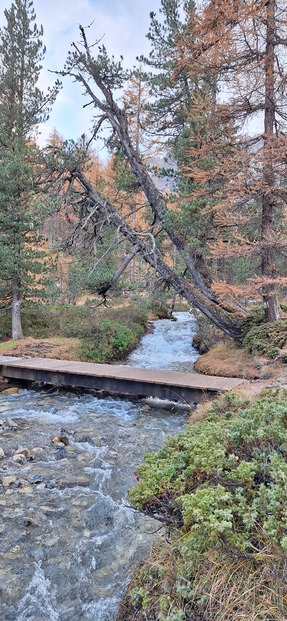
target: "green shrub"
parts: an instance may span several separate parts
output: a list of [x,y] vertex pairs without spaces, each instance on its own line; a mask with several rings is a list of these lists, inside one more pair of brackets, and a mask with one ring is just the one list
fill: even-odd
[[[145,463],[137,468],[138,485],[130,490],[130,502],[151,516],[156,516],[177,528],[168,543],[160,543],[158,552],[142,568],[130,591],[128,598],[133,610],[148,611],[148,616],[126,616],[126,620],[134,618],[172,621],[192,618],[209,619],[255,619],[275,621],[287,615],[286,588],[281,579],[287,551],[287,512],[286,508],[287,478],[287,392],[271,391],[249,406],[234,395],[227,395],[219,420],[218,403],[214,403],[205,421],[188,427],[174,438],[169,437],[160,452],[145,455]],[[214,596],[215,582],[219,591],[213,610],[210,602]],[[225,608],[223,608],[224,579],[228,585]],[[230,598],[234,590],[236,594],[231,609]],[[263,601],[266,590],[270,599]],[[229,568],[224,576],[221,568]],[[241,616],[241,608],[248,611]],[[220,584],[219,575],[225,577]]]
[[243,341],[243,345],[247,352],[253,354],[260,353],[270,359],[275,358],[278,354],[280,349],[286,345],[287,341],[287,319],[282,320],[274,323],[264,323],[256,325],[245,334]]
[[[131,306],[119,308],[110,308],[103,311],[89,306],[59,305],[52,306],[48,305],[26,305],[22,311],[22,322],[24,335],[36,338],[47,338],[57,336],[70,338],[74,337],[88,340],[92,340],[95,332],[99,330],[98,325],[104,320],[116,321],[121,324],[130,328],[138,340],[143,335],[147,324],[147,316],[142,312],[138,312],[136,308]],[[11,336],[11,313],[7,313],[0,316],[0,340],[8,340]]]
[[[243,323],[244,334],[243,345],[246,351],[251,354],[259,353],[271,359],[277,356],[280,349],[286,345],[287,341],[287,319],[285,318],[274,323],[267,323],[265,320],[265,315],[262,303],[252,307],[249,312]],[[286,311],[286,303],[281,301],[281,308],[285,314]]]
[[11,336],[11,324],[12,322],[11,313],[4,313],[0,315],[0,341],[4,341],[8,340]]
[[88,337],[83,339],[81,345],[79,352],[82,360],[100,363],[107,362],[114,360],[118,360],[126,356],[137,343],[136,335],[131,329],[115,320],[105,319],[103,321],[96,324]]
[[243,323],[245,333],[246,333],[251,329],[256,326],[260,325],[265,322],[265,314],[263,304],[257,304],[253,306],[252,306],[248,312],[247,316],[244,318]]

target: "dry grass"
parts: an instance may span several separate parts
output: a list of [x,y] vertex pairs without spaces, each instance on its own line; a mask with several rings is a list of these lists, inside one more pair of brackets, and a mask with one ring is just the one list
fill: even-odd
[[9,341],[4,343],[0,343],[0,355],[6,355],[24,357],[32,356],[33,357],[54,358],[64,360],[80,360],[77,353],[80,343],[79,339],[73,338],[56,337],[44,339],[36,339],[29,337],[18,341]]
[[264,358],[260,361],[256,360],[235,344],[229,343],[221,343],[212,348],[210,351],[200,357],[195,364],[195,370],[201,373],[226,377],[241,377],[245,379],[258,379],[262,377],[267,377],[272,375],[272,370],[269,364],[265,364]]
[[[287,621],[287,593],[286,568],[282,557],[277,557],[276,550],[262,550],[262,561],[258,562],[244,558],[237,558],[220,554],[214,549],[204,556],[200,555],[197,565],[190,566],[190,578],[188,577],[187,566],[179,563],[180,553],[175,556],[171,545],[159,542],[152,557],[146,561],[145,566],[148,571],[144,575],[150,579],[149,592],[150,596],[148,604],[143,608],[137,604],[133,605],[129,597],[124,597],[117,621],[157,621],[159,617],[160,603],[167,595],[173,604],[182,611],[185,619],[200,621]],[[186,595],[180,598],[177,591],[180,584]],[[130,586],[140,585],[135,575]],[[181,575],[182,568],[186,576]],[[146,589],[147,584],[144,579]]]
[[[258,395],[256,391],[252,395],[252,391],[249,390],[249,384],[243,383],[239,389],[230,391],[226,393],[216,395],[216,401],[219,405],[221,411],[224,412],[228,409],[228,411],[234,411],[234,415],[237,416],[237,411],[243,401],[251,406],[252,403],[254,402]],[[214,400],[209,399],[200,403],[191,411],[187,420],[187,425],[192,425],[198,422],[203,422],[209,412]],[[238,398],[238,409],[236,406],[235,408],[226,401],[226,397],[230,392]]]
[[224,558],[224,562],[213,559],[208,559],[201,566],[195,581],[195,586],[193,598],[194,602],[206,597],[204,606],[201,610],[202,618],[206,621],[282,621],[287,620],[287,594],[285,569],[278,564],[272,554],[266,554],[266,560],[255,566],[254,562],[241,559]]

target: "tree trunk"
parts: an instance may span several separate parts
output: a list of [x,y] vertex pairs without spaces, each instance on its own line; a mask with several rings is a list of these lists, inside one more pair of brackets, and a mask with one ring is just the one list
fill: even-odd
[[20,288],[20,284],[18,279],[14,279],[12,286],[12,340],[18,340],[24,338],[21,321],[21,305]]
[[[238,343],[241,343],[243,332],[241,324],[242,317],[237,318],[235,314],[230,313],[207,297],[195,286],[185,278],[182,278],[179,274],[166,264],[158,249],[151,249],[128,224],[108,201],[103,201],[83,173],[79,172],[77,174],[78,180],[86,191],[89,198],[97,208],[108,220],[110,224],[121,232],[132,244],[132,249],[129,258],[136,249],[143,258],[167,283],[171,285],[178,294],[183,297],[192,305],[204,314],[219,328],[227,335],[232,338]],[[115,282],[113,277],[111,282]]]
[[275,54],[274,50],[275,36],[275,0],[269,0],[266,4],[266,45],[265,68],[265,92],[264,125],[263,165],[262,182],[263,193],[262,198],[262,213],[261,236],[262,243],[261,258],[261,264],[262,276],[267,281],[262,288],[262,294],[266,321],[270,322],[274,322],[280,318],[280,308],[276,296],[274,285],[270,281],[275,277],[275,266],[273,260],[273,230],[274,208],[274,196],[273,189],[275,184],[273,158],[273,140],[275,124]]

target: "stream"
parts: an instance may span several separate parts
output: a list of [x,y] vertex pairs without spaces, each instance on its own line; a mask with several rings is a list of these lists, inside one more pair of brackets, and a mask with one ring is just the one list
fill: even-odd
[[[81,395],[38,392],[22,389],[18,394],[0,396],[0,445],[4,452],[0,467],[0,621],[105,621],[115,619],[119,603],[127,586],[130,572],[139,560],[145,557],[154,539],[158,523],[135,511],[128,505],[127,490],[136,483],[133,472],[146,453],[160,448],[166,435],[178,433],[185,426],[185,415],[175,404],[164,408],[158,401],[129,401],[110,397],[103,400],[86,393]],[[191,345],[194,323],[190,313],[175,313],[177,321],[163,320],[155,322],[153,334],[147,334],[125,364],[141,367],[190,371],[198,355]]]

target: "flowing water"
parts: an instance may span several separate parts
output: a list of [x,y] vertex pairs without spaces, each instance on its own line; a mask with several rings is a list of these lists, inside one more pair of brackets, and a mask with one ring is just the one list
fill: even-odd
[[[113,398],[99,399],[86,393],[80,396],[52,394],[21,390],[19,394],[0,397],[0,445],[5,453],[1,460],[0,489],[0,619],[4,621],[102,621],[115,619],[119,602],[127,585],[130,570],[146,553],[153,540],[157,524],[129,507],[127,500],[127,490],[135,484],[134,469],[142,461],[144,453],[160,448],[167,434],[174,434],[184,427],[184,417],[174,406],[164,410],[155,401],[150,407],[139,401],[133,402]],[[191,370],[196,354],[190,344],[193,325],[188,313],[179,313],[176,323],[165,320],[156,322],[154,333],[145,337],[140,346],[131,356],[128,364],[137,366]]]
[[175,321],[164,319],[159,321],[153,322],[154,330],[143,337],[140,344],[137,348],[129,357],[127,364],[136,367],[191,372],[195,361],[198,357],[198,353],[196,349],[191,346],[193,336],[195,332],[196,328],[195,320],[189,312],[174,313]]

